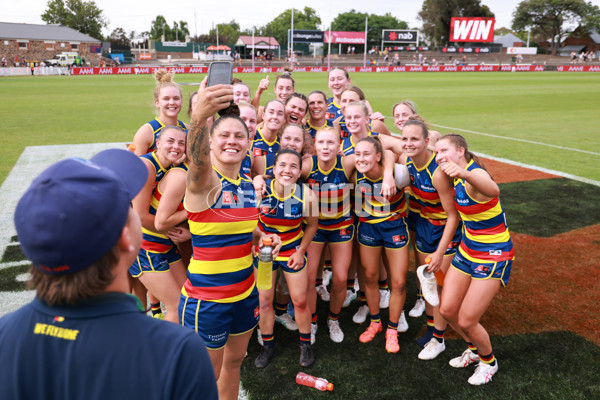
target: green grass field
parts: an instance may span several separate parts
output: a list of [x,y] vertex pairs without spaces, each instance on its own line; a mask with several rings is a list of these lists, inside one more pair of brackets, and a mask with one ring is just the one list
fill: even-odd
[[[600,399],[597,361],[600,357],[597,339],[600,335],[598,307],[590,306],[598,303],[600,271],[597,235],[573,235],[574,239],[560,234],[600,224],[600,212],[597,205],[600,187],[562,178],[501,184],[502,199],[518,251],[510,285],[501,291],[485,316],[484,326],[493,325],[492,340],[501,370],[490,384],[472,388],[466,381],[473,369],[455,370],[446,365],[449,359],[460,354],[465,344],[450,334],[446,352],[431,362],[418,361],[415,340],[421,335],[425,320],[409,318],[410,330],[399,336],[401,351],[396,356],[385,353],[382,334],[365,346],[356,339],[366,326],[353,324],[350,320],[358,306],[356,302],[342,312],[341,320],[346,339],[340,345],[331,343],[326,327],[327,303],[318,302],[320,328],[314,349],[318,361],[307,373],[325,377],[336,385],[333,393],[323,393],[295,384],[294,378],[298,370],[298,334],[276,326],[278,354],[266,369],[257,371],[252,362],[260,350],[253,335],[242,369],[242,382],[251,399],[303,399],[310,398],[363,399],[415,398],[420,399]],[[600,116],[596,109],[600,98],[600,74],[588,73],[544,73],[352,73],[353,83],[364,90],[374,109],[389,117],[393,103],[409,98],[417,103],[421,114],[443,134],[455,129],[466,136],[472,151],[600,181],[600,142],[596,134]],[[153,77],[147,76],[0,77],[3,156],[0,160],[0,182],[3,182],[26,146],[130,141],[140,125],[153,117]],[[28,268],[15,236],[0,257],[0,294],[12,296],[26,288],[21,277]],[[325,73],[296,73],[297,90],[306,94],[315,88],[328,92]],[[409,272],[406,311],[414,305],[416,288],[414,272]],[[264,74],[248,74],[240,76],[254,89]],[[204,75],[180,75],[175,78],[180,83],[200,82]],[[572,266],[587,272],[577,280],[570,274]],[[186,99],[196,86],[187,85],[183,87]],[[582,329],[575,333],[572,326],[561,325],[564,319]],[[538,247],[537,238],[549,239],[545,247]],[[552,303],[555,297],[551,296],[560,290],[559,303]],[[577,246],[561,247],[577,239]],[[563,266],[559,256],[568,257]],[[274,97],[270,90],[263,99]],[[387,309],[381,315],[387,322]],[[180,119],[187,121],[184,111]]]
[[[393,104],[404,99],[415,100],[421,114],[442,133],[453,131],[441,126],[494,135],[498,137],[458,131],[467,137],[471,150],[595,180],[600,180],[600,141],[597,137],[600,115],[596,110],[600,93],[600,75],[593,73],[501,73],[354,73],[351,82],[364,90],[374,109],[390,117]],[[140,76],[0,77],[3,99],[0,111],[4,154],[0,163],[0,181],[4,180],[25,147],[37,145],[130,141],[137,128],[154,116],[152,96],[154,82],[151,75]],[[298,91],[306,93],[319,88],[328,93],[326,73],[294,73]],[[239,76],[254,89],[264,74],[245,74]],[[175,78],[180,83],[200,82],[204,75],[180,75]],[[196,86],[182,86],[186,97]],[[274,97],[270,89],[263,99]],[[388,118],[388,126],[392,127],[392,119]],[[180,119],[188,121],[183,112]],[[511,140],[527,140],[535,143]]]

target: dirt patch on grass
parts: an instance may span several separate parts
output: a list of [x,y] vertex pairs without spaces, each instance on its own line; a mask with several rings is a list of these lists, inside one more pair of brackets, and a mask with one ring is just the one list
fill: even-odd
[[558,178],[558,176],[531,169],[513,165],[489,159],[482,158],[486,168],[492,175],[496,183],[505,183],[544,179]]
[[554,236],[550,238],[540,238],[518,233],[511,233],[515,247],[516,260],[514,262],[509,283],[506,288],[501,288],[481,322],[491,335],[505,335],[567,330],[576,333],[596,344],[600,345],[600,269],[600,247],[596,239],[600,237],[600,225],[593,225]]

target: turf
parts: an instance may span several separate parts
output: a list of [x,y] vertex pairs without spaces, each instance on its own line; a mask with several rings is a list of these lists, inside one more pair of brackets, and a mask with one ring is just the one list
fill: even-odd
[[564,178],[558,179],[546,179],[523,182],[506,183],[500,185],[502,206],[504,206],[510,231],[528,234],[537,237],[548,237],[600,223],[600,209],[596,201],[590,199],[600,199],[600,187]]
[[[375,110],[390,116],[393,103],[410,98],[417,103],[420,112],[430,123],[511,138],[534,141],[600,154],[600,143],[597,139],[596,129],[600,122],[596,107],[600,92],[600,80],[595,73],[499,73],[352,73],[352,83],[361,87]],[[25,146],[39,145],[129,141],[141,125],[154,117],[152,95],[154,83],[151,75],[126,76],[0,77],[4,101],[0,106],[4,155],[0,163],[0,181],[4,180]],[[599,154],[591,154],[463,132],[472,150],[600,181]],[[306,93],[318,88],[328,93],[326,73],[307,73],[294,73],[297,90]],[[204,75],[179,75],[175,79],[181,83],[198,83]],[[239,74],[254,89],[264,74]],[[196,86],[183,86],[185,98]],[[266,100],[274,97],[270,90],[263,95]],[[179,118],[188,121],[183,111]],[[443,134],[451,129],[438,128]],[[386,122],[391,127],[393,122],[388,118]]]
[[[251,399],[304,399],[308,398],[367,399],[417,398],[422,399],[504,399],[508,398],[581,399],[597,398],[600,394],[600,386],[594,369],[590,368],[600,355],[600,348],[571,332],[547,332],[539,334],[496,336],[492,338],[500,369],[493,381],[482,387],[474,387],[468,384],[467,380],[474,370],[474,366],[466,369],[454,369],[447,365],[450,358],[460,355],[466,347],[462,340],[455,339],[447,340],[445,352],[433,361],[423,361],[416,359],[420,349],[415,343],[425,322],[423,317],[417,320],[409,318],[410,330],[399,335],[400,352],[394,355],[385,352],[383,334],[379,334],[373,342],[364,345],[358,342],[359,333],[366,328],[366,324],[359,326],[352,323],[350,318],[357,307],[356,303],[342,313],[341,323],[346,339],[338,345],[330,340],[322,317],[314,349],[317,361],[314,366],[308,369],[301,368],[298,364],[299,353],[297,332],[291,332],[278,325],[276,329],[277,354],[268,366],[261,370],[255,368],[253,362],[260,348],[253,335],[248,351],[249,356],[242,363],[242,382]],[[327,394],[295,384],[295,375],[300,371],[325,378],[334,384],[334,391]],[[382,315],[384,322],[388,316]]]

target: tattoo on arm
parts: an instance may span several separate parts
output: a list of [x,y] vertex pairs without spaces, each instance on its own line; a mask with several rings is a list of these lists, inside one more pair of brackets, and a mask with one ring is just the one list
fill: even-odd
[[189,131],[188,138],[190,156],[192,161],[199,167],[203,167],[210,164],[210,150],[208,136],[208,127],[204,124],[192,123]]

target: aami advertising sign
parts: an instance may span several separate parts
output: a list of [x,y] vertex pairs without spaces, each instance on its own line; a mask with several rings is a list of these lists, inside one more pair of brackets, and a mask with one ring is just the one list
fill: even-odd
[[473,18],[451,18],[450,42],[493,42],[494,36],[494,25],[495,21],[494,18],[487,18],[475,17]]

